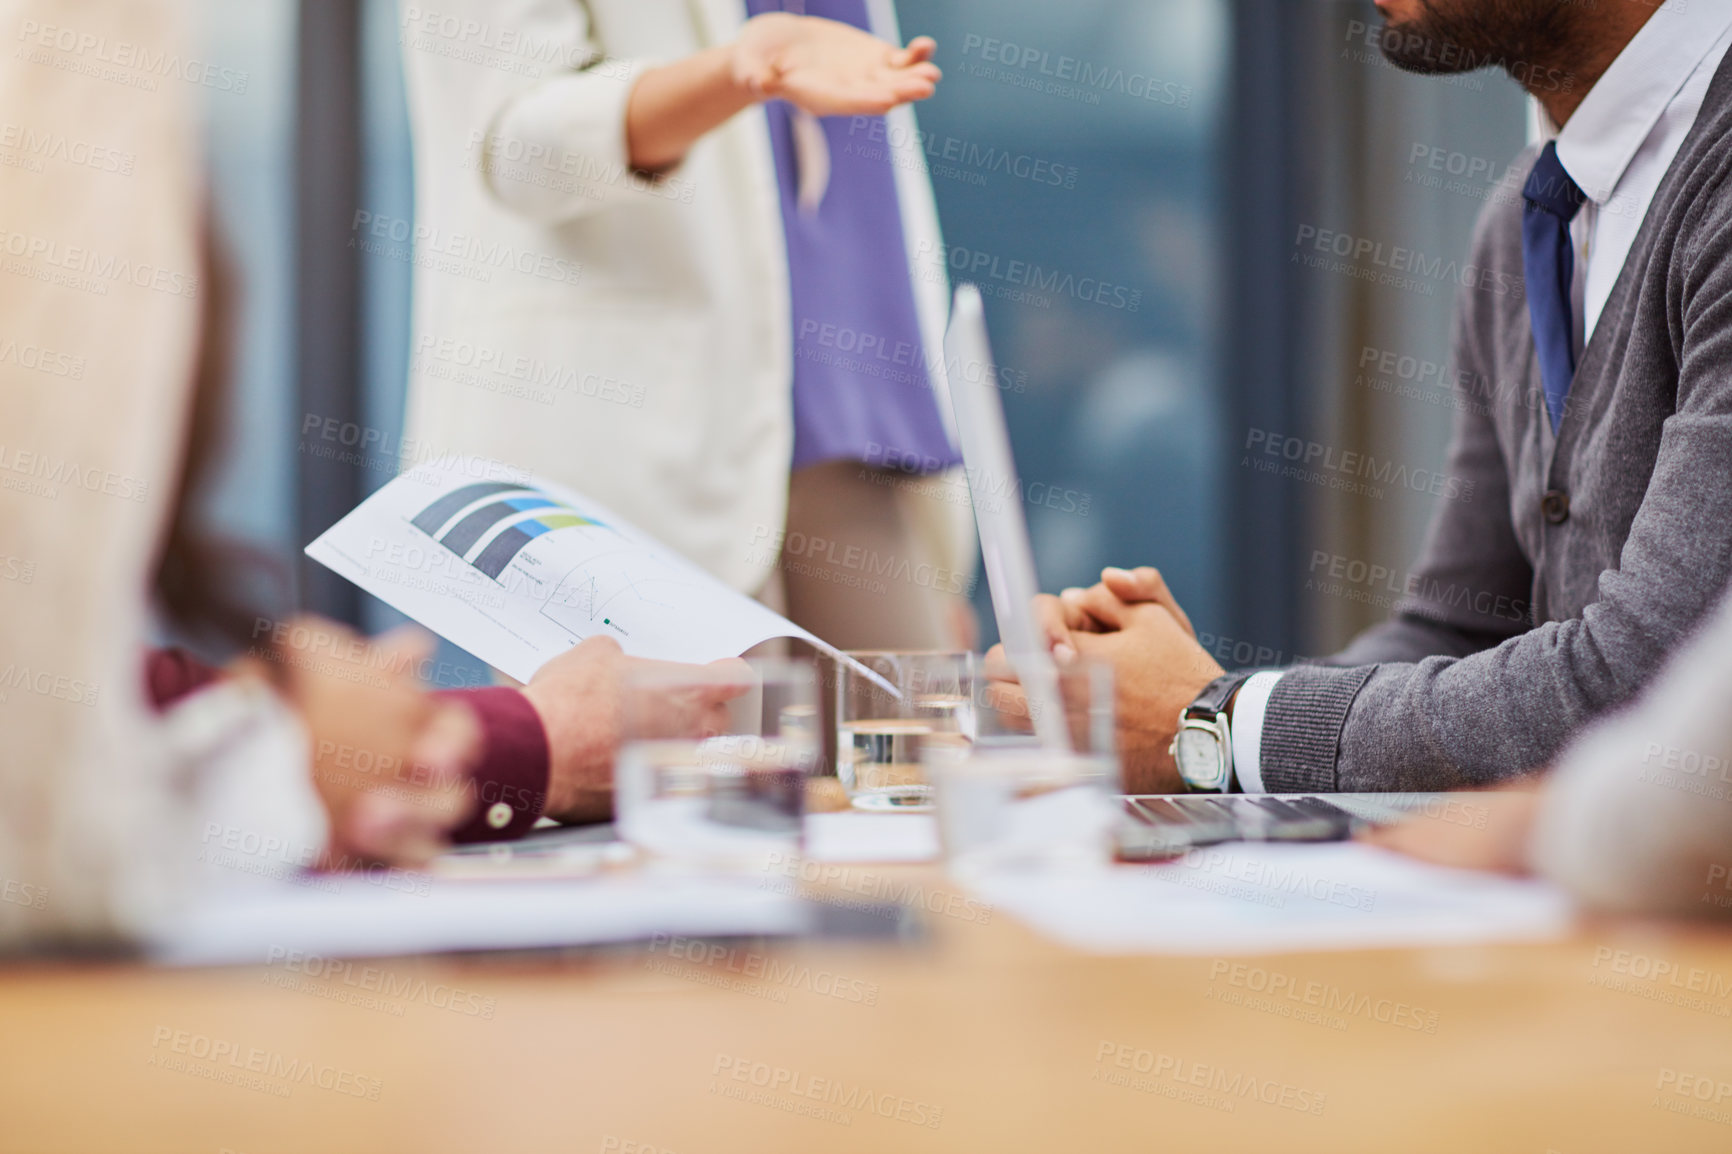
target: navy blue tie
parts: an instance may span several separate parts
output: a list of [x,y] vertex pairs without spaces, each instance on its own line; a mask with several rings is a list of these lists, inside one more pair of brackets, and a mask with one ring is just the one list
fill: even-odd
[[1523,247],[1524,275],[1534,339],[1541,372],[1546,403],[1553,431],[1557,430],[1576,369],[1573,330],[1572,286],[1574,275],[1574,257],[1569,228],[1586,197],[1558,160],[1555,142],[1547,142],[1524,187]]

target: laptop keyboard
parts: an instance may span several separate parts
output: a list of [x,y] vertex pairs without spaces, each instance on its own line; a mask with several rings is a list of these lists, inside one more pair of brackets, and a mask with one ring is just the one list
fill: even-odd
[[1133,796],[1124,798],[1126,811],[1137,823],[1162,828],[1194,846],[1236,840],[1263,841],[1333,841],[1349,839],[1361,822],[1348,812],[1318,796],[1276,797],[1257,795],[1176,795],[1168,796]]

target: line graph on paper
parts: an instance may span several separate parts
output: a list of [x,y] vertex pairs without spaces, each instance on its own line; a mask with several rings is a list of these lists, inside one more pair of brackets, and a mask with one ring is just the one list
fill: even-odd
[[692,577],[661,560],[634,548],[600,553],[569,569],[540,608],[543,615],[579,637],[587,637],[603,629],[629,637],[644,611],[675,612],[682,602],[682,595],[693,587]]

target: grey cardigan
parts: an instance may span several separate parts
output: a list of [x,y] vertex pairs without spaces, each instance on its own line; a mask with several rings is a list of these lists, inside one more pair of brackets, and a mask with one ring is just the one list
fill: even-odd
[[1262,777],[1271,791],[1438,789],[1489,783],[1548,765],[1584,724],[1633,698],[1715,605],[1732,571],[1732,112],[1732,56],[1717,73],[1697,121],[1657,194],[1582,360],[1556,438],[1546,417],[1523,285],[1520,198],[1489,203],[1475,231],[1472,284],[1459,292],[1454,340],[1455,367],[1473,395],[1458,412],[1447,469],[1464,483],[1434,516],[1410,590],[1392,620],[1365,633],[1335,659],[1289,670],[1272,695],[1263,732]]

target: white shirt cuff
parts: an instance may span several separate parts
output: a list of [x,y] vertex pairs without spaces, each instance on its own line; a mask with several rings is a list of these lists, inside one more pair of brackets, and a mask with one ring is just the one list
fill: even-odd
[[230,678],[186,697],[162,715],[168,740],[182,764],[196,772],[197,841],[194,850],[206,884],[255,884],[261,879],[293,880],[302,870],[315,864],[330,838],[325,809],[309,772],[312,761],[308,734],[298,716],[269,688],[249,678]]
[[1260,762],[1262,729],[1269,701],[1275,686],[1283,675],[1281,671],[1264,671],[1254,675],[1241,686],[1232,706],[1230,728],[1234,771],[1240,790],[1246,793],[1264,793]]

